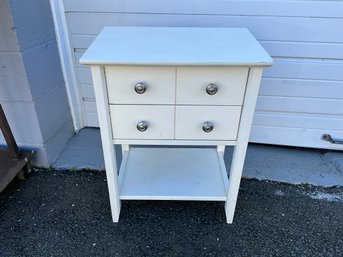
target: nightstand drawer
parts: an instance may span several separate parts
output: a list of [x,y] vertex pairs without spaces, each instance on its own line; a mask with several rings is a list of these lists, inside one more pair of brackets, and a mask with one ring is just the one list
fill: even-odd
[[193,104],[206,105],[242,105],[243,101],[248,72],[248,67],[177,67],[177,91],[176,103],[179,104],[189,105]]
[[114,139],[174,139],[174,106],[166,106],[122,105],[110,105],[110,114]]
[[175,136],[175,139],[206,140],[236,140],[238,127],[239,125],[241,110],[241,106],[176,106]]
[[160,67],[150,66],[146,67],[128,66],[105,66],[109,103],[112,104],[175,104],[175,67]]

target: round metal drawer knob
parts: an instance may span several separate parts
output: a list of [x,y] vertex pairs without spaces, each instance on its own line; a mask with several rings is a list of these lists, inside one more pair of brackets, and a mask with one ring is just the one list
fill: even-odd
[[135,86],[134,88],[135,92],[139,94],[143,94],[146,90],[146,85],[142,82],[138,82]]
[[216,94],[218,90],[218,86],[216,84],[212,83],[210,83],[206,88],[206,90],[207,94],[212,95]]
[[142,132],[146,131],[148,127],[148,123],[144,121],[141,121],[137,123],[137,127],[138,131]]
[[207,133],[211,132],[213,129],[213,124],[211,122],[207,121],[205,122],[204,123],[202,127],[203,131]]

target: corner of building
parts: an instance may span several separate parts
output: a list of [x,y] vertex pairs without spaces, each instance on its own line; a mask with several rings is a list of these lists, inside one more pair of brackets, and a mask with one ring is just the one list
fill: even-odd
[[[74,134],[74,129],[59,56],[49,1],[37,0],[25,2],[19,1],[5,0],[0,2],[0,37],[5,39],[0,44],[0,88],[2,92],[0,99],[13,133],[20,148],[36,150],[37,154],[33,161],[34,166],[49,167],[57,157]],[[6,144],[1,133],[0,144]]]

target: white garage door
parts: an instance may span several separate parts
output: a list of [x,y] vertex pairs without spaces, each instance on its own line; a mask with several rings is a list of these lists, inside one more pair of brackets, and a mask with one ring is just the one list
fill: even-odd
[[77,67],[76,69],[82,100],[84,126],[98,126],[91,75],[89,68],[79,65],[78,61],[81,55],[104,26],[182,26],[245,27],[249,29],[275,60],[275,65],[265,70],[259,95],[250,141],[254,142],[298,146],[343,149],[342,146],[330,144],[319,139],[324,132],[343,140],[343,2],[332,1],[260,1],[198,0],[185,1],[181,0],[104,0],[100,1],[88,0],[64,0],[65,13],[73,52]]

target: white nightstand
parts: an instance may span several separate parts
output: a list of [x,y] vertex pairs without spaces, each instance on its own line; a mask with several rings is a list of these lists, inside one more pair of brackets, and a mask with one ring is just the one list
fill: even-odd
[[[99,118],[113,221],[118,222],[120,211],[120,201],[132,199],[157,200],[189,200],[226,201],[225,210],[228,223],[232,223],[258,90],[263,68],[272,64],[272,60],[247,29],[230,28],[136,27],[105,27],[82,57],[80,63],[91,66]],[[235,146],[230,173],[228,178],[223,158],[226,145]],[[123,159],[118,173],[114,144],[122,144]]]

